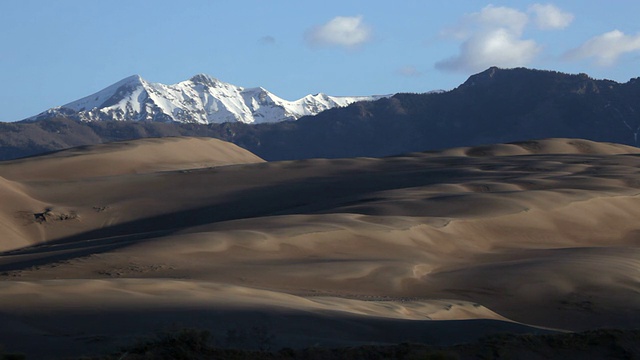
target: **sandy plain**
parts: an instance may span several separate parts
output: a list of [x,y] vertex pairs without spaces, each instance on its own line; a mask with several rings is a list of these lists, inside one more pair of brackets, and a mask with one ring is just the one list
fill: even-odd
[[[453,344],[497,332],[549,332],[638,326],[640,311],[640,148],[574,139],[553,139],[374,158],[267,162],[234,145],[210,138],[168,138],[139,140],[72,149],[0,164],[0,345],[43,359],[110,351],[137,338],[171,326],[209,329],[219,341],[228,341],[230,331],[253,328],[269,335],[272,348],[414,342]],[[250,340],[241,346],[260,346]]]

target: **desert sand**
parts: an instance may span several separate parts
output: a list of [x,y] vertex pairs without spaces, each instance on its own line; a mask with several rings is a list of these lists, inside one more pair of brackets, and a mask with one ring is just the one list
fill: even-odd
[[140,140],[72,149],[45,155],[0,163],[0,333],[0,345],[44,359],[110,351],[139,337],[170,326],[207,328],[222,342],[230,330],[259,328],[273,335],[273,347],[331,346],[409,341],[449,345],[497,332],[548,332],[638,326],[640,311],[640,148],[572,139],[553,139],[374,158],[266,162],[237,146],[212,139],[168,138]]

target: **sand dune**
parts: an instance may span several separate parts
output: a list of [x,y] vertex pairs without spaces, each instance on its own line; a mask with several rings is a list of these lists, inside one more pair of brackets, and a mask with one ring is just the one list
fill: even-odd
[[36,181],[47,179],[61,180],[65,179],[147,173],[161,171],[183,170],[235,164],[264,162],[259,157],[233,144],[212,138],[172,137],[159,139],[150,138],[79,147],[60,151],[45,155],[4,162],[2,166],[2,175],[10,179],[29,180]]
[[[0,267],[0,314],[11,325],[0,326],[0,337],[18,344],[66,336],[65,348],[75,343],[79,349],[103,349],[175,321],[187,326],[208,326],[220,336],[235,326],[268,326],[280,335],[279,346],[302,346],[412,340],[454,343],[497,331],[539,331],[543,328],[570,331],[603,327],[634,327],[640,319],[640,252],[640,159],[637,148],[572,139],[551,139],[531,142],[449,150],[386,158],[324,159],[267,163],[216,141],[207,166],[195,168],[202,160],[182,160],[182,155],[164,160],[152,157],[151,151],[138,151],[148,144],[127,145],[126,161],[113,165],[115,151],[111,144],[0,164],[0,195],[10,200],[0,204],[3,240]],[[173,152],[182,143],[199,148],[204,140],[194,139],[150,140],[150,148]],[[75,329],[33,318],[61,321],[63,315],[74,319]],[[138,320],[132,331],[114,330],[115,323]],[[111,172],[91,172],[82,157],[91,158],[92,168],[109,168]],[[102,336],[93,345],[82,342],[89,336]],[[80,313],[93,320],[91,326],[81,323]],[[210,166],[221,158],[232,166]],[[108,315],[103,325],[94,321]],[[433,334],[448,334],[446,340]],[[61,160],[65,166],[50,165]]]
[[438,152],[432,153],[443,156],[469,156],[473,157],[494,156],[507,156],[537,154],[589,154],[602,155],[635,154],[640,153],[640,149],[632,146],[610,143],[602,143],[581,139],[571,139],[558,138],[554,139],[547,139],[517,142],[506,144],[497,144],[481,146],[467,147],[448,149]]
[[[95,218],[94,214],[102,212],[109,208],[103,201],[90,202],[85,208],[68,207],[65,203],[84,196],[82,191],[75,194],[83,184],[74,181],[81,179],[161,172],[213,167],[236,164],[259,163],[264,161],[251,153],[232,144],[215,139],[206,138],[173,137],[160,139],[143,139],[75,148],[35,157],[3,162],[0,166],[0,195],[3,201],[0,205],[0,222],[4,230],[0,250],[8,250],[22,247],[92,228],[100,228],[111,223],[112,219],[103,217]],[[118,189],[104,189],[102,194],[95,193],[86,199],[99,199]],[[59,187],[71,192],[61,197],[54,197]],[[146,216],[145,211],[140,211],[141,216]],[[133,200],[136,195],[129,194]],[[92,192],[90,186],[87,191]]]
[[0,234],[1,238],[0,245],[0,250],[20,248],[46,241],[47,239],[43,237],[41,229],[34,227],[27,226],[27,224],[35,221],[35,215],[31,212],[25,212],[22,210],[31,209],[38,209],[46,207],[43,203],[33,198],[26,192],[25,187],[19,183],[0,177]]

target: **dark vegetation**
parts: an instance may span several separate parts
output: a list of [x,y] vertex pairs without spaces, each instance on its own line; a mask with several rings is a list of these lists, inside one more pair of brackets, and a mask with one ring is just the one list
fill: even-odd
[[26,359],[26,355],[19,353],[11,353],[5,352],[1,346],[0,347],[0,360],[22,360]]
[[[399,359],[564,359],[635,359],[640,357],[640,330],[598,330],[576,333],[545,335],[519,335],[509,334],[489,336],[474,343],[442,347],[407,343],[392,345],[368,345],[333,349],[320,347],[301,349],[284,348],[278,351],[272,351],[268,349],[244,350],[243,346],[256,346],[254,336],[261,336],[253,330],[247,331],[244,342],[223,346],[206,331],[191,329],[184,329],[161,333],[154,338],[141,340],[135,344],[111,355],[84,359],[104,360],[121,359],[272,359],[282,360],[289,359]],[[237,336],[237,333],[228,333],[223,343],[229,341],[229,337]]]
[[623,84],[607,80],[594,80],[584,74],[575,75],[521,68],[504,70],[491,68],[470,77],[465,83],[448,92],[421,94],[400,94],[373,102],[360,102],[344,108],[331,109],[312,117],[305,117],[293,122],[252,125],[232,123],[206,125],[150,122],[101,122],[83,123],[64,118],[53,118],[32,122],[0,123],[0,159],[16,158],[75,146],[147,137],[176,136],[180,135],[214,137],[232,142],[268,160],[298,159],[320,157],[331,158],[365,156],[376,157],[418,151],[556,137],[582,138],[597,141],[613,142],[637,146],[640,132],[640,77]]

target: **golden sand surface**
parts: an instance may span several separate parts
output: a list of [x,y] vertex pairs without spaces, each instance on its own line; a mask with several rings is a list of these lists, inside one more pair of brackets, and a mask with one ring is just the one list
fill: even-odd
[[552,139],[409,154],[384,158],[325,159],[267,162],[232,144],[205,138],[162,138],[131,141],[77,148],[0,164],[0,345],[40,357],[84,354],[107,350],[168,326],[207,328],[220,338],[233,329],[261,327],[274,335],[274,346],[329,346],[407,341],[450,344],[501,331],[573,331],[606,327],[635,327],[640,321],[640,148],[574,139]]

